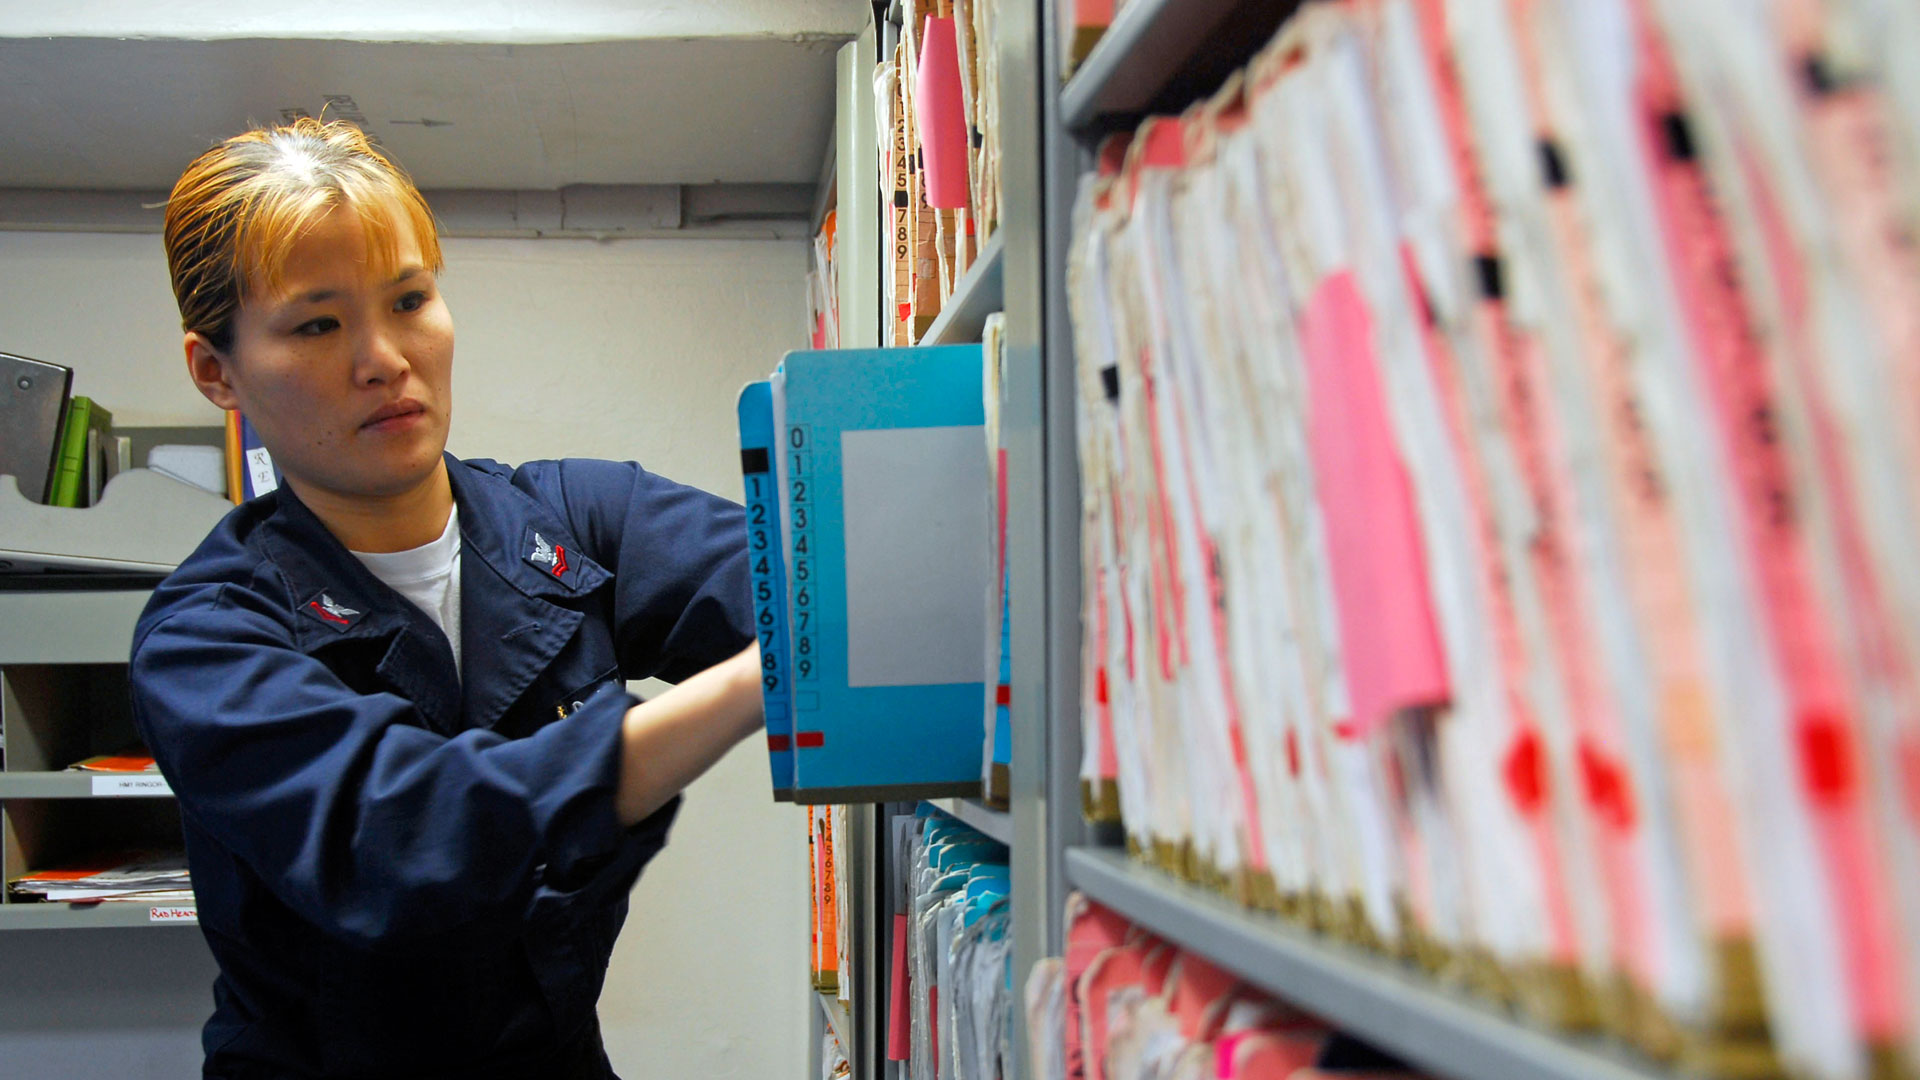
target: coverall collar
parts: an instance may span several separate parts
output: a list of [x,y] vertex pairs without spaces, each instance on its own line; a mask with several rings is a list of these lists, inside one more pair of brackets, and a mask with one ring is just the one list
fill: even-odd
[[293,600],[296,646],[310,654],[339,642],[393,637],[375,672],[411,699],[431,728],[449,733],[467,726],[491,727],[570,640],[583,615],[568,601],[605,583],[609,574],[586,555],[557,515],[503,478],[448,456],[445,460],[462,533],[462,654],[480,661],[468,669],[464,689],[455,668],[450,644],[432,620],[370,572],[285,485],[276,492],[277,506],[262,525],[263,541]]

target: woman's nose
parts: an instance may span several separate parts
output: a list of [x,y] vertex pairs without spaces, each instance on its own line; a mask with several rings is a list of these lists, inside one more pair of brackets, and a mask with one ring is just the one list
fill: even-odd
[[361,334],[357,343],[354,374],[357,384],[368,386],[391,382],[408,369],[409,365],[399,336],[385,327],[376,325],[368,328]]

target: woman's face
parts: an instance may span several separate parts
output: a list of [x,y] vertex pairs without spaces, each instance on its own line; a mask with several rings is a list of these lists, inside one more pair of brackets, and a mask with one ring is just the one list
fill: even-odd
[[403,495],[427,482],[439,465],[448,434],[451,407],[450,380],[454,338],[452,320],[409,227],[400,221],[395,272],[375,274],[359,216],[350,209],[334,208],[292,246],[278,293],[268,294],[263,285],[250,289],[235,318],[231,349],[219,359],[220,380],[235,400],[224,403],[204,378],[189,343],[189,364],[209,399],[245,414],[295,490],[355,498]]

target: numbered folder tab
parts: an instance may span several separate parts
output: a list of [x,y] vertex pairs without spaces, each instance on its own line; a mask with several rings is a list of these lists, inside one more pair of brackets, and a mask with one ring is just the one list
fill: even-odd
[[979,712],[987,673],[985,603],[990,580],[990,469],[983,449],[982,348],[967,345],[936,348],[799,352],[789,354],[772,379],[743,390],[740,411],[755,608],[763,660],[771,770],[776,796],[814,804],[976,793],[979,789],[983,735]]

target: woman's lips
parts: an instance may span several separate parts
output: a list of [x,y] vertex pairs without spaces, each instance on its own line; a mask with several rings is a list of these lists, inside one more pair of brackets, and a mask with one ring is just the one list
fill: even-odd
[[416,402],[404,402],[380,410],[362,426],[362,430],[379,433],[388,433],[406,430],[414,425],[423,421],[426,415],[424,407]]

